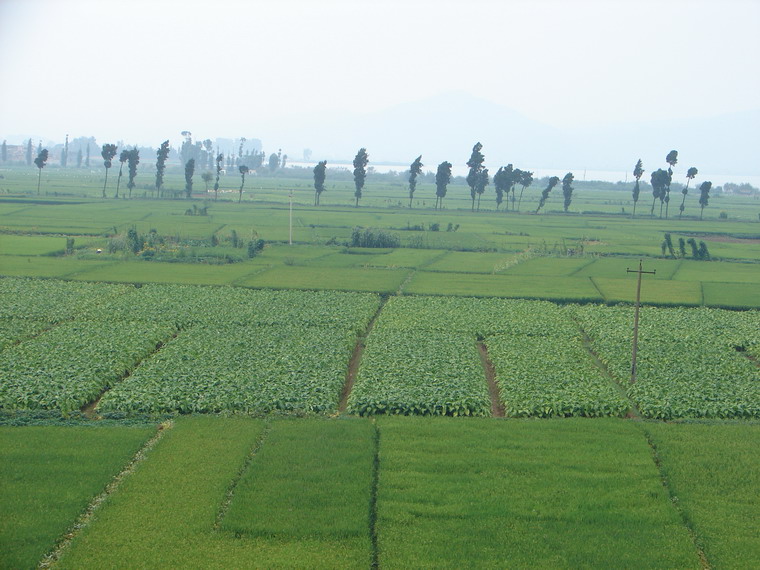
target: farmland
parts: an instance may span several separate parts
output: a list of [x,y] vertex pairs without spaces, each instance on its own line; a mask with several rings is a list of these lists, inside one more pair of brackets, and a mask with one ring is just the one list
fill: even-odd
[[[179,418],[161,429],[77,427],[0,428],[0,452],[2,456],[3,481],[21,481],[21,469],[34,469],[33,456],[53,469],[70,469],[70,455],[84,437],[98,437],[105,447],[88,446],[85,452],[94,458],[114,458],[109,462],[79,462],[68,479],[27,479],[24,493],[0,495],[3,521],[27,520],[27,525],[0,526],[0,542],[5,545],[35,535],[36,546],[27,550],[2,548],[2,566],[33,567],[43,551],[52,551],[61,530],[52,513],[36,514],[26,506],[67,491],[59,519],[72,521],[103,484],[103,473],[118,471],[118,459],[134,451],[136,442],[158,434],[127,475],[108,492],[82,529],[73,531],[73,539],[54,551],[55,567],[259,567],[379,567],[502,566],[604,567],[623,566],[699,568],[701,556],[714,568],[755,567],[760,560],[760,542],[751,525],[760,510],[755,450],[760,443],[758,425],[635,423],[620,419],[509,420],[402,417],[313,419],[218,417],[198,415]],[[121,433],[122,441],[108,438]],[[71,485],[74,476],[83,484]]]
[[[242,567],[538,567],[754,567],[760,564],[760,544],[751,521],[759,519],[757,453],[760,412],[760,254],[756,205],[751,199],[719,198],[702,221],[629,217],[630,191],[587,187],[568,216],[553,210],[534,216],[526,195],[523,212],[469,211],[469,195],[451,195],[444,210],[431,210],[423,197],[407,209],[400,184],[370,184],[361,208],[352,208],[350,182],[336,181],[314,208],[307,179],[260,178],[241,204],[223,200],[101,200],[102,178],[94,174],[45,171],[41,197],[30,195],[18,171],[5,176],[0,205],[0,424],[42,424],[0,428],[0,519],[0,567],[33,567],[48,553],[59,567]],[[629,383],[635,276],[626,272],[640,260],[656,274],[644,276],[637,383]],[[707,241],[712,261],[661,253],[665,233]],[[349,244],[355,225],[399,235],[403,248],[364,248]],[[295,190],[293,245],[288,244],[287,189]],[[121,249],[130,230],[144,241],[137,252]],[[209,216],[185,215],[191,204],[208,206]],[[262,237],[265,247],[249,257],[247,246]]]

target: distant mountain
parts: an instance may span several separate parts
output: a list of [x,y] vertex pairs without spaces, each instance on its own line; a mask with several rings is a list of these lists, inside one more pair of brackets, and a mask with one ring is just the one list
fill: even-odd
[[313,159],[352,160],[359,147],[367,147],[371,161],[407,164],[422,153],[426,169],[432,169],[444,159],[459,165],[466,163],[475,142],[482,142],[487,165],[495,172],[497,167],[511,162],[520,168],[615,170],[630,170],[641,157],[648,172],[665,164],[664,158],[671,149],[679,150],[679,167],[697,166],[702,172],[749,174],[760,174],[760,109],[695,120],[676,120],[572,129],[558,129],[528,118],[504,106],[458,91],[454,91],[362,115],[330,113],[297,118],[262,135],[266,145],[275,139],[278,147],[295,149],[311,148]]

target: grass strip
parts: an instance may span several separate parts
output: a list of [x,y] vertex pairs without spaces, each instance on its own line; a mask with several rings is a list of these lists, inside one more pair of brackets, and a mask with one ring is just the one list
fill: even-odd
[[700,562],[686,528],[671,505],[645,439],[632,423],[617,419],[518,420],[413,418],[378,418],[381,435],[377,530],[380,568],[432,567],[507,567],[511,568],[646,567],[699,568]]
[[680,424],[646,423],[643,428],[656,446],[662,472],[672,496],[694,533],[696,543],[703,551],[711,566],[718,568],[760,568],[760,536],[757,525],[760,515],[760,497],[756,491],[760,486],[760,468],[757,451],[760,447],[760,424],[737,423],[733,424],[699,423]]
[[112,479],[155,431],[155,426],[144,426],[137,427],[66,427],[54,426],[0,427],[0,568],[34,568],[42,557],[54,548],[57,540],[71,527],[78,515],[84,512],[94,497],[103,491]]
[[[296,567],[321,568],[354,567],[368,564],[369,551],[346,547],[346,541],[308,536],[302,538],[264,537],[237,538],[229,533],[214,531],[216,520],[230,487],[264,428],[264,421],[242,417],[219,418],[205,415],[179,418],[175,426],[136,471],[106,503],[95,520],[79,537],[61,559],[61,568],[104,567],[154,568],[249,568]],[[237,500],[248,502],[236,494],[244,490],[238,485],[228,517]],[[270,443],[267,438],[259,453],[263,452]],[[271,437],[278,431],[273,425]],[[267,511],[267,517],[277,514]],[[258,463],[255,457],[251,468]]]
[[359,550],[356,560],[369,565],[370,545],[369,517],[374,455],[374,427],[370,421],[353,419],[329,420],[319,419],[273,421],[271,432],[238,485],[232,502],[221,526],[222,530],[238,535],[292,539],[312,538],[334,540],[346,539]]

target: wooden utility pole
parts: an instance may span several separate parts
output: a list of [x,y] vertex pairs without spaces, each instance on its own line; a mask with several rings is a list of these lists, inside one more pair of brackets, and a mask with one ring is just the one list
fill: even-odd
[[642,274],[655,274],[657,270],[649,271],[643,271],[642,264],[642,259],[640,261],[638,270],[632,270],[628,268],[626,270],[627,273],[638,273],[636,296],[633,340],[631,374],[631,383],[636,383],[637,363],[638,325],[639,321],[641,284]]

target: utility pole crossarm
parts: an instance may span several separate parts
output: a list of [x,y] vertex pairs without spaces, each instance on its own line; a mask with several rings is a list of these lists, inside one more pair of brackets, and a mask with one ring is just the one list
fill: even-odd
[[637,364],[636,366],[637,357],[638,329],[640,306],[640,300],[641,282],[642,274],[656,274],[656,270],[650,271],[644,271],[642,265],[642,260],[640,260],[638,270],[632,270],[628,268],[626,270],[627,273],[638,273],[636,295],[633,342],[632,353],[631,378],[631,383],[636,383]]

